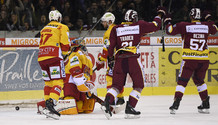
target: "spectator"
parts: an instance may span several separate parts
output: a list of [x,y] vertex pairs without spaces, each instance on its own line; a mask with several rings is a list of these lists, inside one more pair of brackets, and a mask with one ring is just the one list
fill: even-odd
[[6,22],[2,17],[0,14],[0,30],[7,30],[6,23]]
[[176,13],[172,15],[174,15],[173,18],[174,19],[172,23],[174,24],[182,21],[187,21],[185,22],[189,21],[190,22],[188,15],[189,15],[189,11],[187,6],[185,5],[184,4],[183,8],[175,12]]
[[40,30],[45,26],[47,25],[48,21],[45,14],[41,15],[39,24],[37,28],[39,30]]
[[146,13],[146,8],[148,7],[145,7],[149,5],[145,2],[147,1],[138,0],[134,0],[135,2],[135,9],[138,13],[138,16],[139,20],[144,20],[147,18],[145,18],[146,16],[145,11]]
[[114,11],[113,12],[113,13],[115,16],[116,17],[115,24],[121,24],[122,21],[123,23],[123,18],[126,10],[123,8],[123,2],[120,0],[119,1],[118,0]]
[[67,15],[65,15],[63,19],[62,23],[68,26],[69,30],[71,30],[75,27],[74,26],[70,21],[70,17]]
[[80,34],[82,30],[87,30],[90,28],[88,26],[84,24],[84,20],[80,18],[78,19],[77,20],[77,21],[74,27],[74,30],[78,30],[79,34]]
[[38,0],[38,1],[37,5],[36,3],[34,7],[36,8],[35,13],[35,15],[38,23],[40,21],[40,17],[44,14],[48,14],[49,11],[47,10],[49,10],[47,6],[46,5],[45,1],[43,0]]
[[34,13],[35,9],[31,1],[29,0],[23,0],[24,9],[22,13],[22,25],[25,26],[24,24],[25,22],[29,24],[30,29],[33,29],[34,25],[33,27],[33,18],[36,19],[34,18],[36,17],[32,17],[36,15]]
[[148,7],[149,13],[147,13],[147,19],[148,21],[152,21],[154,17],[155,14],[156,16],[156,9],[160,4],[159,5],[158,0],[149,0],[148,3],[149,6]]
[[15,13],[17,16],[17,22],[19,26],[20,24],[20,15],[21,11],[25,10],[24,9],[24,6],[21,0],[15,0],[17,1],[13,0],[7,0],[6,3],[6,5],[8,9],[8,13]]
[[4,11],[8,11],[7,6],[4,4],[2,4],[1,7],[1,11],[4,10]]
[[78,15],[77,15],[76,11],[75,11],[73,6],[72,6],[71,2],[67,1],[66,1],[64,5],[63,11],[63,15],[66,16],[70,16],[68,17],[72,20],[69,22],[74,23],[75,22]]
[[[98,22],[97,21],[101,18],[101,16],[99,12],[98,7],[96,2],[93,2],[91,6],[91,9],[89,13],[88,11],[87,18],[87,22],[88,26],[93,27],[91,26],[96,25],[94,24]],[[94,28],[98,30],[103,29],[102,25],[99,24]]]
[[7,24],[7,28],[9,31],[16,30],[22,30],[22,29],[18,21],[18,15],[14,13],[12,13],[9,21]]
[[24,22],[24,25],[22,29],[25,31],[26,31],[30,30],[30,26],[29,22]]
[[99,9],[100,15],[102,15],[106,12],[107,6],[106,5],[106,1],[105,0],[101,0],[99,5]]

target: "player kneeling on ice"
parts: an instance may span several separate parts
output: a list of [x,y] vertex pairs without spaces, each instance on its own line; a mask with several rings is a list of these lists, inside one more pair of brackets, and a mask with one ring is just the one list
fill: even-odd
[[[72,41],[71,40],[72,52],[65,60],[65,66],[66,78],[64,82],[63,92],[64,94],[63,100],[59,100],[56,107],[55,107],[58,112],[63,115],[69,115],[81,113],[89,113],[93,112],[95,104],[95,100],[94,99],[90,99],[87,97],[90,92],[90,90],[94,88],[94,84],[91,80],[92,73],[93,71],[92,69],[93,65],[90,59],[87,58],[87,50],[84,44],[79,40],[81,39],[76,39]],[[43,107],[43,102],[40,102],[36,105],[39,105]]]

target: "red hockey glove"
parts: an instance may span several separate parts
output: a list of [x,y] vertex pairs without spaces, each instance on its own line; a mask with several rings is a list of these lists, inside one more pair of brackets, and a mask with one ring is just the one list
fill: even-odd
[[161,17],[162,18],[167,14],[166,9],[165,7],[160,7],[160,5],[157,9],[158,16],[160,13]]
[[97,70],[98,71],[103,68],[104,68],[104,61],[99,61],[99,58],[96,62],[96,66]]

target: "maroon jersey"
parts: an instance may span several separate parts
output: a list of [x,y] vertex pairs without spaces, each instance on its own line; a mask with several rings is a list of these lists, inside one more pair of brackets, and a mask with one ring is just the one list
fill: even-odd
[[[126,54],[131,54],[129,55],[136,54],[138,53],[139,45],[141,38],[145,33],[149,33],[154,32],[160,29],[161,24],[161,20],[160,17],[156,16],[153,22],[148,22],[141,20],[135,23],[131,24],[123,24],[112,27],[114,28],[111,30],[110,39],[109,37],[110,45],[108,49],[108,53],[109,57],[113,56],[114,50],[115,47],[117,51],[115,52],[119,54],[119,51],[125,51],[129,52],[127,53]],[[124,55],[126,55],[125,54],[121,54]],[[117,56],[116,54],[115,56]]]
[[215,34],[217,31],[217,29],[213,22],[191,22],[193,23],[185,22],[181,22],[179,23],[178,23],[173,26],[170,24],[168,24],[166,28],[166,32],[167,34],[172,35],[181,34],[183,42],[182,57],[185,60],[209,60],[209,53],[207,41],[209,34]]

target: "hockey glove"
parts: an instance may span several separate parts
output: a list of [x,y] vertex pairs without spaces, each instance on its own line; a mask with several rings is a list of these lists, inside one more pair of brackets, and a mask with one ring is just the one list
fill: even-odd
[[171,23],[172,20],[171,15],[172,14],[167,14],[164,19],[164,25],[166,25],[170,23]]
[[104,68],[104,61],[101,61],[100,58],[100,56],[96,62],[96,66],[97,70],[98,71],[103,68]]
[[204,11],[202,14],[202,19],[205,21],[211,21],[212,19],[211,13],[208,11]]
[[162,18],[167,14],[166,9],[165,7],[160,7],[160,5],[157,9],[157,14],[162,16],[160,17]]
[[112,56],[113,57],[108,57],[108,67],[112,69],[113,69],[114,65],[114,57]]

